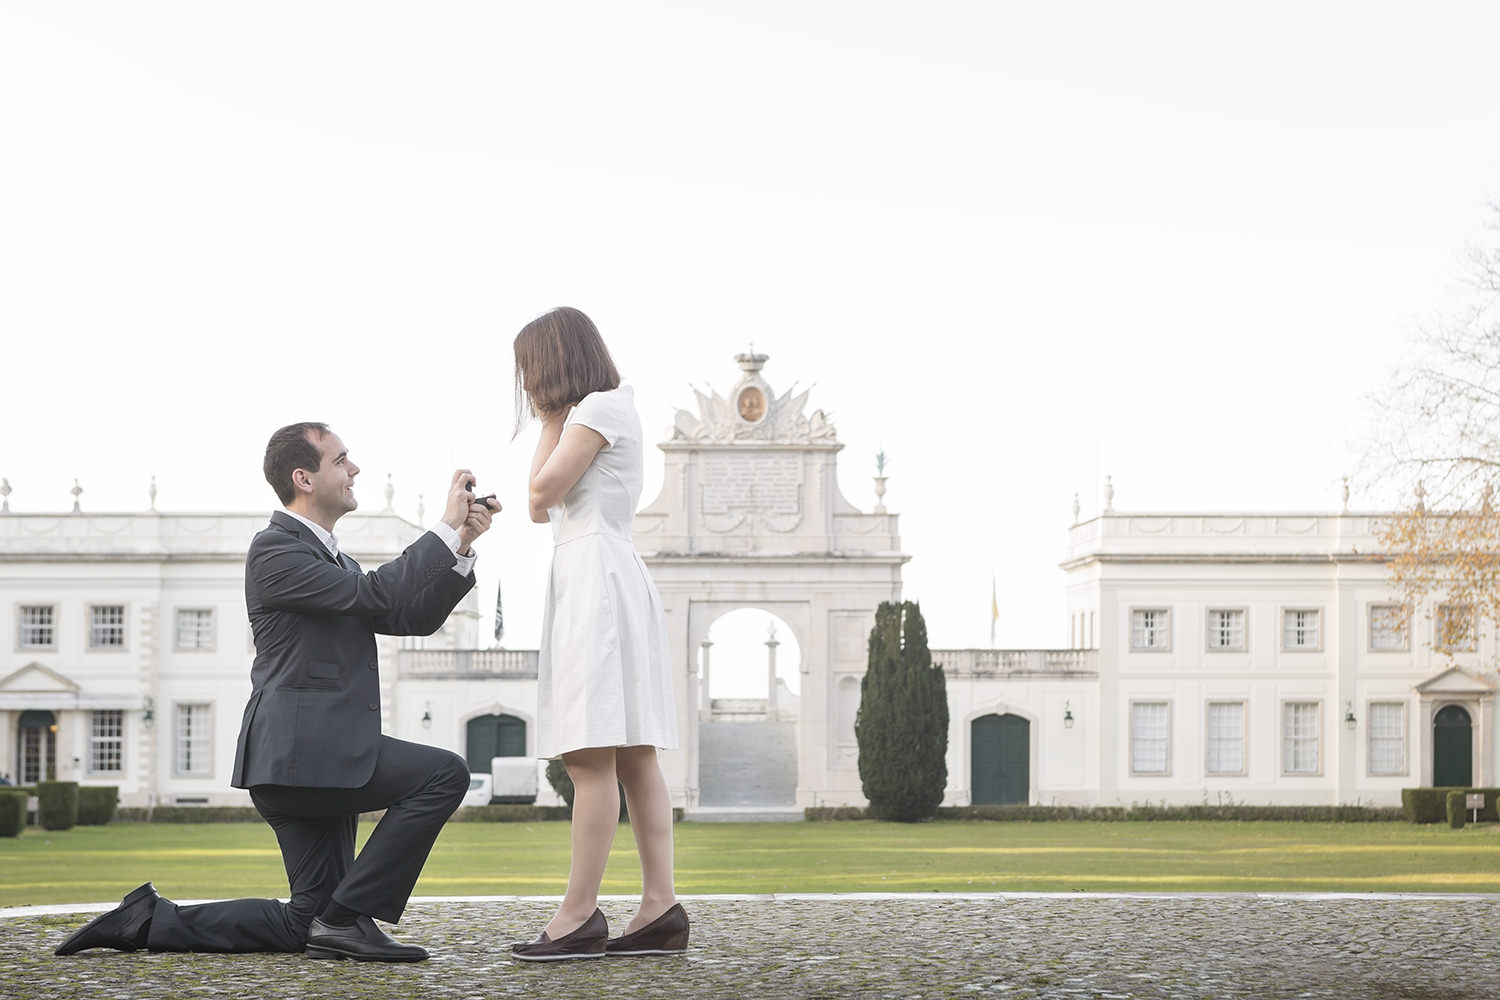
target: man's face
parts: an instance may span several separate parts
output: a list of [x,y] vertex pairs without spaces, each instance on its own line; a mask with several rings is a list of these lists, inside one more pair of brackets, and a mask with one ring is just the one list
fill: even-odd
[[358,502],[353,493],[353,480],[360,470],[349,458],[345,447],[338,435],[330,432],[319,437],[314,431],[308,438],[318,448],[321,459],[318,470],[310,473],[313,488],[312,501],[314,508],[334,519],[357,508]]

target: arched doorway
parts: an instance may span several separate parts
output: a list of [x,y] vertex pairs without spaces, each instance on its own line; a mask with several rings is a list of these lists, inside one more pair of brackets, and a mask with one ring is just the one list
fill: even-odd
[[971,723],[971,801],[975,804],[1024,804],[1029,802],[1030,748],[1030,723],[1025,719],[1012,714],[997,715],[992,713],[975,719]]
[[496,757],[525,757],[527,752],[527,736],[525,720],[507,714],[489,714],[470,719],[466,728],[466,758],[471,773],[488,774],[491,770],[491,758]]
[[763,609],[747,607],[729,611],[714,620],[698,656],[703,699],[698,715],[699,770],[699,805],[718,808],[788,807],[795,804],[798,775],[798,735],[801,649],[793,629],[785,620]]
[[1471,717],[1465,709],[1455,704],[1443,708],[1436,714],[1433,724],[1433,783],[1435,787],[1464,787],[1472,785],[1473,739]]
[[57,729],[56,718],[52,712],[43,710],[27,710],[22,712],[18,721],[19,738],[18,755],[18,785],[34,785],[37,781],[52,780],[56,777],[56,739]]

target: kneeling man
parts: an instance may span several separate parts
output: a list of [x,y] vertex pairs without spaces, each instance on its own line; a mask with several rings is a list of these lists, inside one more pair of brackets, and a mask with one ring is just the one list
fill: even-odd
[[[435,839],[469,787],[466,761],[452,752],[382,735],[376,635],[428,635],[438,630],[475,581],[471,543],[491,525],[489,503],[475,501],[469,470],[455,471],[441,522],[391,562],[368,574],[340,550],[332,529],[340,517],[358,506],[351,487],[358,471],[338,436],[321,423],[299,423],[278,430],[268,443],[264,474],[285,506],[251,542],[246,561],[246,599],[256,649],[250,694],[239,735],[231,784],[249,791],[253,804],[277,834],[290,885],[290,900],[248,899],[180,906],[157,894],[149,881],[126,896],[121,905],[74,932],[55,952],[61,956],[96,947],[206,952],[303,951],[311,957],[414,962],[428,957],[425,949],[393,941],[373,921],[398,922]],[[381,809],[385,814],[356,858],[354,851],[359,814]]]

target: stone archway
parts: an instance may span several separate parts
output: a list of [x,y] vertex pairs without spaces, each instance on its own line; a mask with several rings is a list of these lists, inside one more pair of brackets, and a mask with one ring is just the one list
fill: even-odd
[[[878,503],[868,514],[844,499],[837,480],[838,443],[833,426],[821,411],[805,414],[807,391],[778,394],[761,374],[767,355],[750,353],[736,356],[742,376],[726,395],[697,393],[697,414],[679,409],[670,440],[659,444],[666,458],[661,494],[636,516],[634,540],[653,575],[666,607],[678,693],[682,750],[664,757],[664,770],[675,798],[690,808],[699,806],[699,655],[713,621],[727,611],[750,606],[770,611],[787,624],[801,650],[800,717],[797,724],[796,805],[863,804],[852,727],[845,734],[839,693],[864,674],[867,638],[879,602],[901,598],[901,567],[910,557],[901,552],[897,517]],[[877,498],[885,480],[876,478]]]

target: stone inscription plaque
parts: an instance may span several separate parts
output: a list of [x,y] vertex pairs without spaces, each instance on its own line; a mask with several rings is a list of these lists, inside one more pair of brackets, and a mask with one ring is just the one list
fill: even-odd
[[727,531],[753,520],[772,530],[781,531],[792,530],[800,520],[801,504],[802,462],[800,457],[737,455],[706,457],[702,467],[701,496],[703,520],[706,526],[715,531]]

